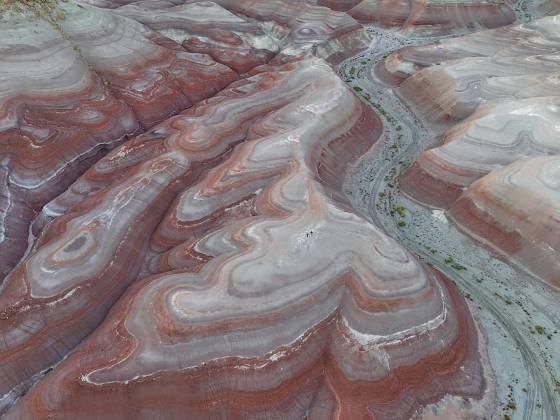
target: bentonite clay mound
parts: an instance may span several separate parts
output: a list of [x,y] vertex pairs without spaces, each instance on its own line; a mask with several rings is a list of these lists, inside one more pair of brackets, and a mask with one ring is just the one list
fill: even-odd
[[348,169],[373,146],[383,131],[381,119],[340,80],[331,65],[369,46],[370,39],[364,28],[342,8],[295,1],[88,1],[79,3],[29,2],[0,16],[0,85],[3,234],[0,244],[0,268],[5,276],[0,291],[0,409],[7,419],[192,418],[408,418],[424,411],[488,416],[485,398],[494,391],[481,360],[486,352],[464,298],[447,278],[416,258],[353,210],[341,187]]
[[0,111],[0,153],[2,157],[0,172],[2,179],[0,198],[2,234],[0,241],[0,274],[3,278],[13,267],[26,250],[30,222],[43,205],[60,193],[93,162],[126,137],[147,128],[213,94],[238,77],[234,71],[208,57],[158,45],[155,34],[135,22],[93,9],[68,3],[65,7],[66,18],[60,22],[61,30],[44,20],[21,17],[4,17],[0,25]]
[[[163,1],[155,0],[132,1],[124,0],[82,0],[87,3],[112,9],[114,13],[122,14],[142,22],[166,36],[181,41],[187,50],[208,53],[221,62],[222,55],[237,66],[247,67],[243,60],[255,60],[255,54],[266,54],[265,50],[272,51],[282,50],[277,58],[311,51],[332,63],[336,63],[367,48],[370,40],[362,25],[346,13],[339,12],[307,2],[296,0],[216,0],[212,1],[182,0]],[[200,23],[217,20],[217,26]],[[268,33],[269,37],[261,37],[263,32]],[[275,41],[270,44],[270,35]]]
[[488,102],[482,105],[469,117],[446,131],[442,145],[422,153],[413,165],[403,176],[401,180],[403,189],[407,194],[424,203],[434,207],[447,208],[476,180],[501,167],[530,156],[560,155],[560,96],[495,102]]
[[[523,24],[478,32],[458,38],[450,38],[419,46],[403,48],[393,53],[377,67],[377,72],[400,83],[415,74],[421,75],[420,70],[434,65],[432,72],[436,72],[439,68],[436,64],[449,62],[449,65],[457,64],[454,60],[478,58],[496,59],[546,55],[556,53],[560,47],[560,39],[556,36],[560,23],[558,16],[550,16]],[[529,84],[518,84],[517,88],[528,88]],[[478,70],[484,70],[479,65]],[[441,68],[445,72],[445,65]]]
[[[338,418],[358,418],[366,415],[407,417],[420,407],[450,394],[479,398],[484,388],[475,329],[463,299],[442,276],[421,265],[409,253],[350,210],[341,193],[340,174],[370,147],[382,128],[377,116],[351,93],[326,64],[314,58],[274,68],[234,84],[220,94],[119,147],[85,173],[60,199],[69,208],[44,231],[34,252],[8,279],[1,306],[11,309],[0,333],[14,339],[2,349],[2,369],[14,373],[1,384],[3,393],[20,383],[22,374],[48,367],[93,329],[126,286],[139,279],[110,311],[108,317],[77,349],[9,412],[7,418],[40,417],[53,413],[62,418],[99,418],[109,405],[117,418],[131,412],[146,418],[164,410],[172,418],[188,411],[192,417],[217,416],[273,415],[300,418],[306,413],[339,413]],[[20,330],[19,325],[35,325],[34,329]]]
[[[370,22],[385,26],[423,27],[430,31],[441,32],[450,32],[454,30],[482,28],[494,28],[510,24],[515,21],[515,15],[507,1],[503,0],[489,2],[481,0],[462,0],[449,2],[438,0],[363,0],[348,10],[348,14],[361,22]],[[321,3],[326,4],[332,3],[328,0]],[[347,2],[351,5],[355,2]]]
[[337,10],[345,11],[357,20],[366,23],[376,23],[382,26],[424,27],[439,31],[446,31],[479,28],[494,28],[515,22],[515,16],[508,1],[500,0],[491,2],[479,0],[442,1],[438,0],[317,0],[318,4]]
[[[212,2],[177,5],[150,1],[122,6],[114,10],[105,10],[67,2],[53,13],[56,20],[36,19],[31,11],[5,12],[0,29],[0,48],[2,52],[0,89],[1,129],[3,163],[0,172],[3,182],[0,199],[3,233],[0,243],[0,277],[4,277],[28,248],[28,225],[43,205],[60,193],[92,163],[127,136],[138,133],[212,95],[253,67],[268,62],[279,52],[285,57],[318,47],[321,57],[335,62],[368,46],[369,38],[361,26],[347,15],[323,7],[303,6],[286,11],[281,2],[274,6],[268,2],[268,8],[255,18],[280,22],[263,24],[239,16]],[[244,11],[239,4],[234,9]]]
[[424,46],[407,48],[392,54],[377,74],[400,84],[399,92],[437,132],[443,127],[442,144],[421,154],[401,178],[401,190],[414,200],[433,207],[451,209],[449,216],[463,229],[491,248],[555,286],[559,286],[557,260],[559,245],[557,240],[558,158],[560,154],[560,39],[557,35],[560,21],[556,16],[544,18],[528,24],[489,31]]
[[503,168],[494,171],[471,185],[467,191],[452,205],[449,214],[452,219],[470,234],[492,248],[505,255],[515,263],[526,268],[556,288],[560,288],[560,278],[558,274],[560,270],[560,220],[557,216],[560,212],[560,155],[536,157],[517,161]]

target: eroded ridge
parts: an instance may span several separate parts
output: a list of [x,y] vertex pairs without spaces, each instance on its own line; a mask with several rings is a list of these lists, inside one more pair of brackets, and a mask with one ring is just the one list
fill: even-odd
[[213,94],[238,77],[235,72],[204,55],[194,54],[160,45],[160,36],[135,22],[91,8],[68,3],[62,6],[66,16],[55,25],[32,14],[7,14],[2,17],[0,28],[0,148],[1,161],[0,166],[0,277],[4,277],[15,265],[28,247],[29,224],[43,205],[60,193],[96,160],[126,137],[135,134]]
[[557,261],[558,243],[555,237],[558,223],[557,210],[558,157],[560,153],[559,137],[560,105],[560,40],[558,36],[559,16],[553,16],[522,25],[489,31],[424,46],[407,48],[393,54],[376,71],[377,76],[400,85],[399,92],[442,140],[441,145],[423,152],[401,178],[401,190],[409,197],[431,207],[451,209],[448,214],[460,227],[497,252],[541,278],[550,285],[559,286]]
[[484,103],[470,116],[445,132],[442,145],[422,153],[410,169],[402,176],[402,188],[407,194],[424,203],[434,207],[447,208],[476,180],[500,168],[518,160],[533,156],[560,155],[560,133],[558,123],[560,119],[560,96]]
[[35,239],[29,233],[29,225],[45,204],[62,192],[94,162],[129,136],[135,135],[211,96],[253,68],[273,60],[287,62],[306,54],[315,54],[335,63],[368,47],[370,39],[363,27],[345,13],[318,6],[268,1],[256,7],[250,3],[221,1],[225,7],[209,1],[172,3],[155,1],[131,2],[92,1],[77,4],[61,2],[25,3],[10,2],[1,15],[0,46],[2,53],[0,91],[0,137],[2,141],[0,175],[2,182],[0,197],[1,230],[0,243],[0,277],[7,275]]
[[[441,74],[445,74],[446,62],[452,66],[456,64],[455,60],[487,59],[491,65],[492,60],[507,59],[553,54],[559,51],[560,39],[557,34],[560,23],[558,16],[549,16],[528,23],[485,31],[478,32],[461,37],[444,39],[424,45],[404,48],[393,53],[377,67],[377,73],[383,77],[394,80],[398,84],[413,75],[420,79],[421,75],[441,70]],[[519,84],[518,87],[528,87],[528,84]],[[487,70],[483,67],[478,66],[479,70]],[[425,73],[419,71],[428,67]]]
[[187,4],[180,3],[176,5],[172,3],[156,1],[142,1],[137,3],[132,2],[114,9],[115,13],[128,17],[144,24],[160,34],[175,41],[191,52],[208,54],[215,60],[230,67],[241,74],[269,61],[284,47],[283,38],[287,35],[285,29],[277,25],[269,25],[237,15],[213,2],[205,1]]
[[[47,364],[48,348],[36,347],[40,336],[61,337],[48,343],[76,342],[113,301],[118,292],[137,279],[110,311],[101,325],[8,413],[7,418],[56,416],[60,418],[100,418],[110,405],[113,416],[135,415],[147,419],[165,412],[167,417],[260,416],[360,418],[372,414],[378,418],[406,417],[449,394],[480,399],[485,388],[476,330],[463,298],[443,276],[420,263],[394,241],[352,211],[340,188],[347,167],[373,145],[381,131],[381,123],[371,109],[357,98],[322,59],[308,59],[277,67],[265,67],[210,99],[117,148],[85,173],[58,201],[61,216],[47,227],[32,255],[8,280],[1,306],[13,308],[0,333],[19,345],[2,347],[2,371],[13,377]],[[9,390],[15,383],[4,381],[2,390]]]
[[[82,0],[88,3],[113,9],[117,13],[126,15],[144,22],[149,26],[172,38],[184,38],[183,44],[187,49],[195,51],[200,50],[207,51],[219,61],[222,54],[233,55],[240,53],[247,59],[254,60],[254,54],[263,43],[263,39],[254,39],[247,44],[245,35],[247,30],[251,30],[251,24],[258,23],[260,30],[272,35],[281,50],[278,60],[288,60],[292,57],[308,53],[320,56],[331,63],[337,63],[369,47],[370,37],[362,26],[348,14],[306,2],[295,0],[216,0],[212,2],[195,0],[162,2],[153,0],[136,1],[118,0]],[[198,29],[195,23],[205,16],[209,19],[218,21],[223,28],[230,27],[226,32],[220,32],[220,26],[215,28],[210,25]],[[234,19],[246,21],[245,25],[236,24]],[[154,19],[149,15],[155,11],[158,17]],[[252,51],[242,52],[251,45]]]

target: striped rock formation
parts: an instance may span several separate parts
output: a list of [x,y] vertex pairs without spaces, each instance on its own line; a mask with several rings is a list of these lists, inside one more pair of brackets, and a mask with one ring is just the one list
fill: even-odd
[[529,158],[517,161],[508,166],[492,172],[471,185],[467,191],[450,207],[449,214],[452,220],[468,233],[520,266],[525,268],[554,287],[560,287],[560,155]]
[[[226,55],[241,52],[249,46],[253,46],[253,52],[267,44],[266,38],[254,39],[247,43],[246,31],[255,31],[255,26],[275,39],[275,45],[270,45],[267,49],[278,48],[282,51],[276,60],[285,60],[310,52],[334,64],[367,48],[370,42],[370,37],[361,25],[347,13],[334,11],[328,8],[297,0],[215,0],[211,2],[204,0],[172,0],[168,1],[146,0],[136,2],[127,0],[81,0],[86,3],[108,8],[136,19],[172,38],[185,38],[183,44],[187,49],[196,51],[209,49],[210,54]],[[196,15],[199,19],[207,16],[206,22],[211,19],[220,23],[218,27],[209,26],[201,30],[195,26]],[[228,28],[225,32],[220,32],[220,26]],[[235,16],[238,22],[231,25]],[[151,16],[155,11],[156,17]]]
[[442,145],[426,151],[418,157],[413,165],[401,178],[402,189],[410,196],[423,203],[434,207],[447,208],[475,181],[493,171],[518,160],[533,156],[560,155],[560,97],[545,97],[497,102],[489,102],[479,106],[471,116],[446,131]]
[[157,36],[135,22],[93,9],[68,3],[60,10],[66,17],[58,22],[59,28],[44,20],[27,15],[4,16],[0,26],[0,74],[0,179],[0,277],[4,277],[18,261],[28,247],[29,224],[44,204],[60,193],[96,160],[124,139],[213,94],[238,77],[235,72],[205,56],[167,48],[153,41]]
[[253,68],[275,58],[277,62],[286,62],[308,52],[336,62],[367,47],[370,40],[362,26],[346,14],[307,4],[295,4],[288,8],[281,2],[267,2],[255,8],[250,4],[222,1],[230,10],[209,1],[176,4],[162,1],[124,2],[93,1],[99,8],[85,4],[59,3],[53,13],[53,19],[37,18],[34,13],[43,13],[42,9],[18,7],[3,13],[0,32],[1,70],[4,77],[0,81],[0,138],[4,139],[0,148],[0,216],[0,280],[9,273],[34,240],[29,234],[29,225],[43,206],[62,192],[93,163],[126,137],[140,132],[212,95]]
[[9,77],[0,79],[0,137],[4,139],[1,206],[5,243],[0,243],[0,263],[6,276],[0,289],[0,414],[9,419],[188,418],[408,418],[423,412],[460,413],[466,417],[489,416],[488,396],[494,392],[490,372],[483,367],[485,349],[464,298],[444,276],[422,263],[353,210],[341,187],[348,169],[375,144],[383,129],[380,118],[338,78],[331,65],[366,48],[371,41],[365,29],[346,11],[296,0],[137,1],[86,0],[75,3],[27,2],[0,16],[0,67]]
[[[0,385],[3,392],[9,391],[30,373],[46,368],[91,331],[89,336],[10,410],[5,418],[100,418],[111,406],[111,416],[164,417],[272,417],[405,418],[449,394],[460,397],[453,404],[463,411],[463,398],[481,398],[485,388],[476,330],[463,298],[442,275],[423,265],[395,242],[352,211],[341,190],[342,174],[373,144],[383,128],[373,111],[358,99],[322,60],[309,59],[260,72],[117,148],[85,173],[61,198],[68,209],[44,230],[33,253],[8,279],[0,303],[6,313],[0,335],[14,337],[0,348],[1,371],[8,372]],[[115,298],[133,282],[116,304]]]
[[556,287],[560,286],[557,259],[557,195],[555,179],[558,175],[557,165],[560,152],[560,39],[556,34],[560,24],[559,16],[541,19],[529,24],[489,31],[419,47],[408,48],[393,54],[377,73],[380,77],[400,83],[399,92],[435,131],[444,126],[441,145],[421,153],[414,163],[401,177],[400,189],[409,197],[428,206],[449,209],[448,215],[459,227],[495,251]]
[[[459,1],[423,0],[363,0],[349,10],[348,14],[361,22],[375,23],[384,26],[402,26],[406,28],[422,27],[434,32],[447,33],[463,29],[474,29],[495,28],[513,23],[516,18],[507,0],[486,1],[476,0]],[[322,3],[332,3],[328,0]]]
[[136,3],[132,3],[114,9],[115,12],[142,23],[160,34],[180,44],[188,51],[198,53],[208,54],[216,61],[226,65],[239,73],[244,73],[259,65],[269,62],[279,50],[281,45],[278,37],[282,35],[282,28],[269,27],[236,15],[213,2],[204,1],[190,4],[175,4],[158,1],[144,1]]
[[[556,16],[550,16],[520,25],[514,26],[508,26],[492,30],[478,32],[458,38],[450,38],[424,45],[404,48],[393,53],[376,69],[377,74],[386,79],[400,83],[413,75],[420,74],[419,70],[435,65],[434,71],[438,69],[438,64],[448,62],[453,65],[456,60],[472,58],[506,59],[510,57],[537,56],[557,53],[560,47],[560,38],[556,36],[560,23],[560,18]],[[441,72],[445,71],[444,65]]]

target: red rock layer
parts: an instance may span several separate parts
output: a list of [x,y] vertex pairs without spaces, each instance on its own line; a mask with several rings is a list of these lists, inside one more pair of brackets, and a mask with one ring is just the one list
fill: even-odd
[[272,417],[403,418],[448,394],[479,398],[484,388],[475,327],[462,297],[442,276],[421,264],[395,242],[350,210],[341,190],[341,178],[347,167],[369,149],[381,132],[381,123],[372,110],[359,100],[323,61],[312,58],[279,67],[270,66],[116,149],[86,172],[59,202],[69,210],[47,227],[29,258],[9,279],[0,300],[6,318],[0,326],[0,334],[8,338],[0,349],[1,391],[8,391],[27,375],[50,365],[99,323],[118,295],[133,279],[152,273],[129,287],[98,328],[14,407],[6,418],[100,418],[110,409],[112,417]]
[[459,177],[464,174],[458,172],[455,168],[447,166],[443,162],[430,160],[431,156],[430,152],[425,152],[418,157],[411,167],[406,170],[402,175],[400,179],[400,188],[403,193],[414,200],[429,206],[439,208],[446,208],[458,198],[463,191],[464,186],[457,182],[453,182],[450,174]]
[[351,9],[355,6],[359,4],[362,0],[317,0],[317,5],[325,6],[333,10],[342,11],[347,11]]

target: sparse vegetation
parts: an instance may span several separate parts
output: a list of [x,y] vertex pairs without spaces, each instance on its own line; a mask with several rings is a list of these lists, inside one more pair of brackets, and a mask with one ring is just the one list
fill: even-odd
[[65,19],[65,11],[60,7],[60,3],[68,1],[62,0],[0,0],[0,17],[10,13],[15,14],[25,14],[30,12],[37,17],[45,20],[52,24],[56,24]]
[[404,207],[400,206],[399,207],[395,207],[395,211],[400,217],[404,218],[406,216],[405,209]]

